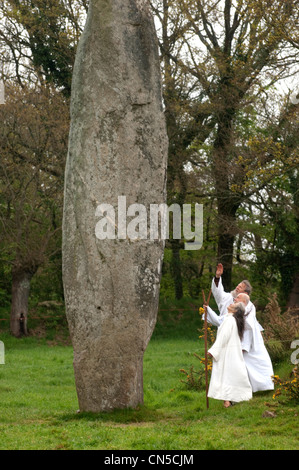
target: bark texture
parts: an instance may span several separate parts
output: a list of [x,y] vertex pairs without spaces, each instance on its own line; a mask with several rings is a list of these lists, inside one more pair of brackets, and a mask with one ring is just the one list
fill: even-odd
[[71,126],[65,180],[65,201],[63,227],[63,273],[67,316],[74,349],[74,370],[80,410],[97,412],[117,408],[134,407],[143,402],[143,355],[156,323],[164,244],[160,241],[119,239],[116,217],[116,239],[98,240],[95,235],[96,207],[104,202],[117,208],[118,196],[127,196],[127,206],[134,203],[142,204],[148,209],[150,204],[166,202],[166,177],[167,141],[161,94],[161,83],[156,32],[147,0],[91,0],[86,25],[78,47],[73,77],[71,113]]
[[12,269],[12,298],[10,318],[10,330],[12,335],[18,337],[23,336],[28,334],[27,328],[28,308],[28,302],[30,291],[30,284],[33,273],[25,270],[19,269]]

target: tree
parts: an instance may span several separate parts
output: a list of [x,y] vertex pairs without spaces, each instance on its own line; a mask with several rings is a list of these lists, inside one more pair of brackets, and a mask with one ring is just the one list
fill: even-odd
[[19,330],[18,319],[20,311],[24,312],[26,327],[30,281],[40,266],[45,264],[49,258],[60,251],[60,233],[62,214],[63,183],[69,128],[69,98],[74,57],[79,37],[82,31],[88,4],[85,0],[71,1],[44,0],[28,1],[2,0],[0,4],[1,18],[0,45],[2,56],[2,73],[6,86],[7,102],[0,109],[2,115],[1,128],[1,184],[3,192],[1,210],[1,249],[4,262],[11,266],[13,276],[11,322],[11,328],[17,335]]
[[[193,154],[193,144],[195,139],[200,139],[204,141],[211,131],[210,123],[206,111],[198,106],[199,97],[194,98],[197,88],[196,80],[192,79],[185,68],[181,66],[179,59],[181,51],[185,46],[183,34],[186,28],[177,6],[177,2],[164,1],[151,1],[152,9],[159,25],[158,33],[163,80],[163,96],[169,144],[167,178],[167,192],[168,204],[178,204],[182,207],[185,202],[194,203],[195,199],[202,202],[194,191],[190,181],[191,177],[185,169]],[[183,241],[176,239],[170,238],[166,244],[166,249],[171,249],[171,255],[169,267],[173,280],[175,297],[180,300],[184,293],[184,278],[188,279],[188,286],[190,286],[190,276],[199,279],[203,272],[204,262],[199,269],[197,263],[192,263],[190,256],[186,265],[182,259],[186,260],[186,256],[182,257]]]
[[[157,9],[165,10],[166,3],[176,17],[180,16],[180,35],[178,40],[182,45],[176,54],[164,48],[165,53],[173,63],[180,67],[191,79],[194,103],[197,99],[197,115],[205,113],[209,132],[202,137],[201,120],[198,124],[199,134],[197,140],[197,156],[195,151],[190,161],[201,167],[208,167],[211,184],[216,195],[218,215],[218,261],[224,265],[224,285],[230,290],[234,245],[237,232],[238,211],[247,196],[242,190],[242,184],[248,177],[239,161],[241,149],[238,131],[240,112],[252,103],[256,106],[273,83],[298,71],[295,67],[298,52],[290,40],[297,37],[298,0],[255,1],[246,2],[239,0],[234,2],[230,0],[220,1],[211,0],[205,1],[179,0],[177,1],[157,1],[153,2]],[[198,150],[205,147],[205,157]]]
[[1,225],[0,240],[1,261],[11,266],[12,280],[12,291],[10,327],[13,335],[18,336],[20,332],[20,316],[23,315],[23,333],[27,335],[28,302],[31,279],[38,269],[42,265],[52,256],[61,251],[60,240],[62,204],[63,170],[66,152],[68,121],[68,111],[67,104],[57,92],[50,88],[23,88],[11,86],[7,88],[6,104],[0,108],[0,150],[1,154],[0,169],[0,221]]
[[[299,106],[298,99],[294,100],[292,96],[287,96],[285,100],[281,101],[274,110],[265,109],[266,122],[264,126],[255,132],[249,140],[248,157],[243,159],[244,171],[251,176],[243,187],[248,197],[243,207],[250,207],[255,214],[255,225],[248,231],[254,234],[256,262],[256,278],[269,276],[273,284],[275,277],[280,280],[280,287],[281,301],[285,304],[293,305],[298,304],[298,299],[295,294],[298,275],[298,255],[299,251],[298,228],[298,166],[299,162],[298,139],[298,120]],[[254,159],[259,161],[260,165],[253,165]]]
[[70,97],[72,73],[77,44],[83,28],[88,6],[88,0],[65,1],[59,0],[1,0],[0,5],[3,16],[4,27],[0,33],[0,39],[7,52],[7,56],[14,65],[15,76],[20,85],[26,84],[30,73],[51,84],[61,91],[66,97]]

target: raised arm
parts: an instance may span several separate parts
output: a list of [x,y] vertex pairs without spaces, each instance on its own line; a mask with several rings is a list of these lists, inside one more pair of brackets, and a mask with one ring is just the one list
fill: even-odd
[[211,289],[219,310],[222,314],[223,314],[222,310],[223,306],[228,300],[231,296],[231,294],[225,292],[223,286],[222,282],[221,277],[223,273],[223,266],[220,262],[217,266],[216,270],[216,274],[212,281]]

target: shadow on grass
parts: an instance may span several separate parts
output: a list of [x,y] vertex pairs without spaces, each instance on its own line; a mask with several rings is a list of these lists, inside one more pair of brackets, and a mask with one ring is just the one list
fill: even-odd
[[169,419],[169,415],[163,412],[164,411],[158,410],[150,409],[143,405],[135,409],[128,408],[126,409],[117,409],[112,411],[100,412],[99,413],[93,412],[82,412],[78,411],[73,413],[68,413],[63,415],[58,418],[58,420],[63,422],[76,421],[92,421],[111,422],[119,424],[126,424],[151,423],[157,422],[162,420]]

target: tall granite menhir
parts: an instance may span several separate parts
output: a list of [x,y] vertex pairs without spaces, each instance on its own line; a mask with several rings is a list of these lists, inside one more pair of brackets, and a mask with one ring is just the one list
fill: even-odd
[[[67,316],[74,350],[74,371],[80,410],[97,412],[117,408],[134,407],[143,402],[143,356],[156,322],[164,241],[146,239],[138,240],[118,235],[118,196],[126,196],[127,207],[135,203],[142,204],[148,209],[150,204],[160,204],[166,201],[166,165],[168,144],[161,95],[161,82],[156,34],[147,0],[91,0],[85,29],[79,43],[74,70],[71,109],[71,124],[66,172],[63,229],[63,275]],[[97,207],[101,204],[111,204],[115,209],[115,239],[100,239],[94,234],[98,219]]]

